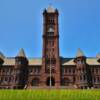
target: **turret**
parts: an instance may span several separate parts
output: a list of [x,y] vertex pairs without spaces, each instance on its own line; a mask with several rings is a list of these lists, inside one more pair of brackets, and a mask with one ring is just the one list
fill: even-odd
[[28,61],[26,57],[25,53],[23,49],[20,49],[19,53],[18,54],[15,58],[16,62],[16,65],[20,65],[18,66],[23,65],[27,65],[28,63]]
[[100,62],[100,54],[99,52],[96,56],[98,62]]
[[76,59],[75,57],[74,61],[76,64],[77,68],[86,67],[84,66],[86,63],[86,57],[82,51],[81,49],[78,49],[76,56]]
[[5,57],[0,51],[0,64],[1,66],[4,62]]
[[16,69],[17,67],[20,71],[19,76],[18,88],[17,86],[18,89],[23,89],[27,83],[28,79],[28,72],[29,74],[28,69],[28,59],[26,57],[25,53],[23,49],[20,49],[19,53],[18,54],[15,58],[16,64]]

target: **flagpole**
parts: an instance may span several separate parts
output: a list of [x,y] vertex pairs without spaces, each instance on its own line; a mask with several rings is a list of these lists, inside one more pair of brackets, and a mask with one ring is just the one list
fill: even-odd
[[51,63],[51,49],[50,52],[50,88],[51,86],[51,66],[52,68]]

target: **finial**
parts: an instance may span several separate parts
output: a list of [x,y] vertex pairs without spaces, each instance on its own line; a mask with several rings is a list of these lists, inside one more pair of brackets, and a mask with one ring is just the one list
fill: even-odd
[[47,12],[51,13],[55,12],[55,9],[53,8],[51,2],[48,7]]

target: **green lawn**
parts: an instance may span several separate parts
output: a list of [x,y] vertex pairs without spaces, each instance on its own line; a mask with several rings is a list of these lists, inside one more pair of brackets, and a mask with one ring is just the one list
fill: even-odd
[[46,90],[41,90],[35,89],[37,90],[0,90],[0,100],[100,100],[100,90],[62,90],[64,89],[60,90],[61,89],[55,90],[48,90],[50,89]]

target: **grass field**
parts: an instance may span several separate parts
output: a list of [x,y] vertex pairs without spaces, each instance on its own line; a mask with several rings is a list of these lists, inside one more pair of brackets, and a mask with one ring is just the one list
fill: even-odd
[[0,90],[0,100],[100,100],[100,90],[39,90],[35,89],[37,90]]

